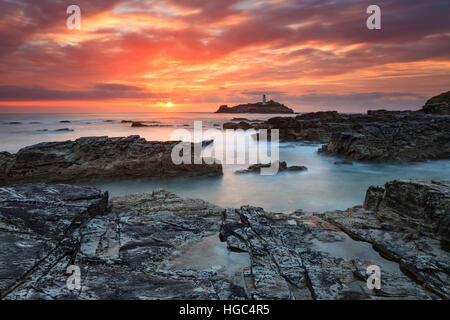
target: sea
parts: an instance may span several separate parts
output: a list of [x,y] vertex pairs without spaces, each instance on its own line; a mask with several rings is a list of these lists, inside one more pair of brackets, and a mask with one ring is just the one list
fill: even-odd
[[[252,163],[224,165],[224,175],[219,177],[194,177],[115,179],[86,182],[82,184],[108,190],[111,197],[135,193],[150,192],[157,189],[164,189],[184,197],[203,199],[220,206],[237,208],[244,205],[251,205],[264,208],[269,211],[287,213],[300,209],[309,212],[324,212],[330,210],[341,210],[362,204],[368,187],[374,185],[382,185],[388,181],[398,179],[450,180],[450,160],[439,160],[416,163],[380,163],[354,162],[350,165],[336,165],[339,158],[320,155],[316,152],[322,145],[303,142],[279,143],[279,158],[290,166],[295,165],[307,166],[308,170],[299,172],[281,172],[275,175],[245,174],[235,175],[235,171],[246,168]],[[236,117],[242,117],[252,120],[265,120],[272,117],[288,115],[240,114],[229,114],[173,112],[159,113],[83,113],[71,114],[67,113],[29,114],[0,114],[0,151],[15,153],[21,148],[42,142],[74,140],[81,137],[100,136],[119,137],[133,135],[138,135],[150,141],[161,141],[176,140],[173,132],[184,132],[193,133],[195,122],[200,120],[204,131],[221,128],[222,124]],[[245,135],[244,141],[250,141],[249,151],[261,143],[250,137],[256,131],[236,132],[236,135]],[[130,123],[122,123],[123,120],[146,122],[149,127],[132,128]],[[240,150],[244,147],[235,142],[226,144],[227,151],[233,149]],[[206,148],[216,148],[212,145]]]

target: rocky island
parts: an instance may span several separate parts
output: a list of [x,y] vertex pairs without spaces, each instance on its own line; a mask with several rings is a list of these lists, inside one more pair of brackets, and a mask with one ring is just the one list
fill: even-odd
[[226,105],[222,105],[215,113],[250,113],[271,114],[269,113],[278,114],[292,114],[295,112],[283,104],[276,102],[272,100],[266,102],[264,97],[263,102],[243,104],[238,105],[233,107],[229,107]]
[[[107,192],[92,188],[55,184],[24,184],[0,188],[0,297],[7,300],[29,299],[316,299],[450,299],[450,256],[448,251],[450,211],[450,183],[434,181],[391,181],[383,187],[372,187],[368,189],[364,205],[341,211],[313,214],[298,210],[290,214],[274,213],[256,207],[222,208],[201,200],[185,199],[163,190],[109,199]],[[382,269],[382,288],[368,289],[366,268],[375,264]],[[68,290],[66,269],[73,264],[81,269],[81,290]]]

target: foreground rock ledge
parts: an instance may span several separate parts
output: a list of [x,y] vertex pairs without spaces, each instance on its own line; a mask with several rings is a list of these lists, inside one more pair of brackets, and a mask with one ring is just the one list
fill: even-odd
[[[201,200],[183,199],[162,189],[151,193],[113,198],[108,206],[108,194],[95,189],[61,185],[31,184],[0,188],[0,298],[5,299],[369,299],[430,299],[449,298],[450,256],[443,243],[448,239],[449,203],[449,184],[441,182],[393,181],[382,187],[369,188],[364,206],[323,214],[308,214],[300,210],[288,215],[267,212],[260,208],[245,206],[238,209],[223,209]],[[373,264],[381,266],[382,290],[368,290],[366,268]],[[81,267],[81,290],[68,291],[66,269],[70,264]],[[225,247],[231,250],[223,256],[219,254]]]
[[0,153],[0,185],[8,185],[16,183],[39,182],[65,182],[84,181],[90,179],[121,177],[160,177],[183,176],[213,176],[222,175],[222,164],[209,164],[176,165],[172,163],[171,154],[173,148],[179,141],[158,142],[148,141],[136,135],[127,137],[112,138],[106,137],[91,137],[81,138],[74,141],[54,142],[46,142],[23,148],[15,155],[4,152]]

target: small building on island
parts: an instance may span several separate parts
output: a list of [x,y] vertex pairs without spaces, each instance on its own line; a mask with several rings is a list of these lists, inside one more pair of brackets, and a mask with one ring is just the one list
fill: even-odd
[[262,102],[251,103],[245,104],[241,104],[230,108],[226,105],[222,105],[215,113],[271,113],[276,114],[287,113],[291,114],[295,112],[283,104],[277,102],[272,100],[267,101],[267,97],[264,93],[262,97]]

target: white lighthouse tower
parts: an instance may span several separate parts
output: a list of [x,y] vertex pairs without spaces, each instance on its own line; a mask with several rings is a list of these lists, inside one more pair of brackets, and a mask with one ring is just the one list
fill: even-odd
[[264,93],[262,103],[264,105],[266,105],[266,96]]

